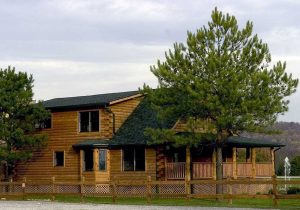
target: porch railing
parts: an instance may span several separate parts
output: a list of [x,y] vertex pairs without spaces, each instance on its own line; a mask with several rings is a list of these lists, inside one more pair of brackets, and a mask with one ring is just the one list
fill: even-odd
[[273,164],[271,163],[256,163],[256,176],[259,177],[271,177],[272,175],[273,169],[274,171],[273,167]]
[[212,163],[208,162],[193,162],[192,165],[192,177],[193,179],[208,178],[212,178],[213,176],[212,167]]
[[167,163],[166,166],[166,175],[167,179],[184,179],[185,177],[185,165],[187,165],[183,162],[179,162],[175,163]]
[[[201,179],[212,178],[213,176],[213,164],[210,162],[193,162],[191,166],[191,170],[192,179]],[[167,163],[166,166],[166,178],[169,179],[184,179],[185,177],[185,162],[181,162],[177,163]],[[271,177],[272,175],[272,163],[256,163],[256,177]],[[252,175],[252,163],[237,163],[237,177],[251,177]],[[223,177],[232,177],[233,175],[233,163],[225,163],[224,161],[223,166]]]

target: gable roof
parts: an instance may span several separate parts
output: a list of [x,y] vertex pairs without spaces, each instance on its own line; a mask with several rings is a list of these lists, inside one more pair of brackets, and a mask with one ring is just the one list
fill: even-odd
[[83,96],[72,97],[60,98],[56,98],[48,100],[43,102],[43,105],[48,109],[63,109],[84,107],[103,106],[108,105],[113,102],[128,98],[128,97],[139,96],[139,91],[129,91],[127,92],[122,92],[112,93],[102,94]]

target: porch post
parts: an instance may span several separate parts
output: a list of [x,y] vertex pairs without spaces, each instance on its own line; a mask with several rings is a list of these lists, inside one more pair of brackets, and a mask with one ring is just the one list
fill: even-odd
[[232,150],[233,166],[232,164],[232,174],[234,179],[237,179],[237,154],[236,150],[237,151],[236,147],[233,147]]
[[188,146],[186,146],[186,164],[185,179],[187,184],[186,187],[186,193],[189,194],[190,194],[191,188],[190,190],[190,185],[188,183],[190,182],[191,178],[191,160],[190,147]]
[[216,152],[215,148],[213,148],[212,159],[212,176],[213,180],[216,180]]
[[79,163],[80,171],[79,169],[80,173],[80,180],[82,180],[83,176],[83,164],[84,158],[83,160],[84,156],[84,151],[82,150],[80,150],[80,158]]
[[251,155],[252,169],[252,178],[256,178],[256,149],[255,148],[251,148]]
[[98,171],[98,149],[94,148],[96,149],[93,149],[93,170],[94,172]]
[[187,181],[190,181],[191,179],[191,166],[190,168],[191,164],[191,160],[190,147],[188,146],[186,146],[186,170],[185,177]]
[[271,160],[272,168],[271,175],[274,176],[275,174],[275,152],[274,147],[271,147],[270,150],[271,156]]

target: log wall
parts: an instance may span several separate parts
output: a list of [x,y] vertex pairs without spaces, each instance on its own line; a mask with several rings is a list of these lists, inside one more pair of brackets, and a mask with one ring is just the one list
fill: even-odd
[[[48,129],[44,129],[40,132],[48,135],[48,142],[46,147],[40,151],[34,153],[33,158],[25,164],[19,164],[16,169],[16,180],[21,180],[24,176],[28,180],[51,180],[51,177],[55,177],[55,180],[64,181],[75,181],[80,180],[80,158],[79,151],[73,149],[72,145],[88,139],[110,139],[113,135],[113,122],[112,114],[106,111],[102,108],[96,108],[94,109],[85,109],[66,111],[52,112],[52,127]],[[135,98],[114,104],[110,106],[111,110],[115,113],[115,127],[117,131],[123,123],[136,107],[140,103],[141,97]],[[91,110],[99,110],[100,119],[99,124],[99,132],[85,132],[83,133],[79,132],[79,112],[84,111],[88,111]],[[83,172],[83,176],[88,180],[105,181],[109,180],[110,174],[109,172],[111,160],[110,159],[111,155],[108,151],[107,156],[107,172]],[[54,166],[53,161],[55,151],[64,151],[65,157],[65,162],[64,166]]]

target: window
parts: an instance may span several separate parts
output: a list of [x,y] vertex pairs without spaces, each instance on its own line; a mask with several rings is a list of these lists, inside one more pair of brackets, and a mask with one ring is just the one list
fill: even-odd
[[101,171],[105,171],[106,169],[106,162],[107,150],[105,149],[99,149],[99,170]]
[[35,128],[40,129],[51,128],[51,117],[47,119],[36,124],[35,123]]
[[127,149],[123,149],[123,170],[126,171],[145,171],[145,149],[143,148],[125,148]]
[[94,132],[99,131],[99,111],[88,111],[84,112],[80,112],[79,115],[79,126],[80,132]]
[[84,171],[92,171],[93,169],[93,150],[85,150],[84,153]]
[[64,151],[55,151],[54,154],[54,166],[64,166]]

